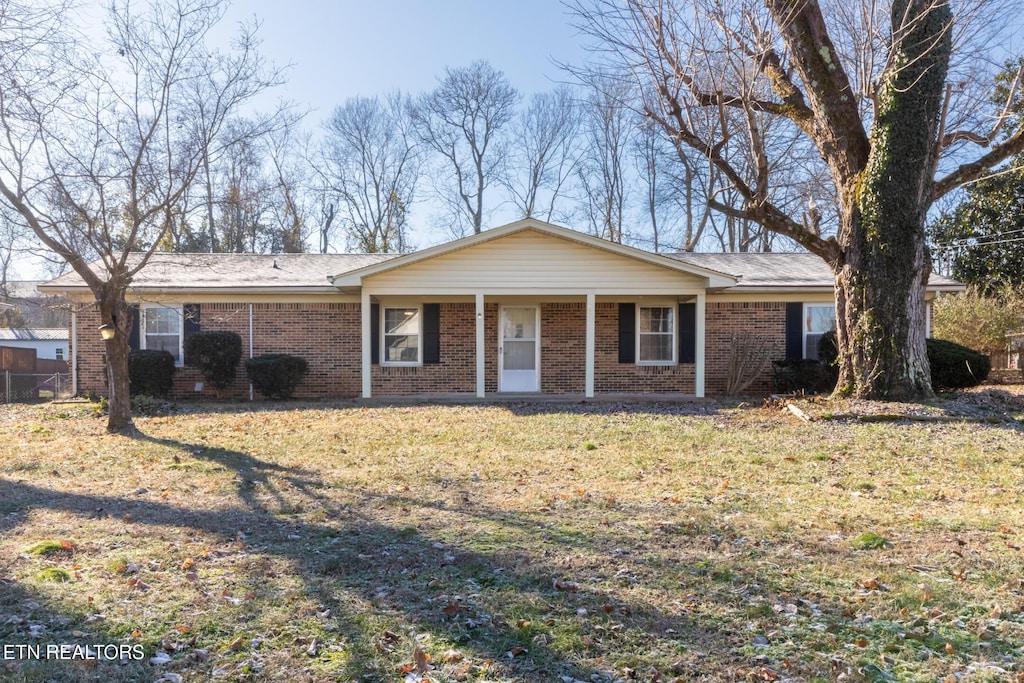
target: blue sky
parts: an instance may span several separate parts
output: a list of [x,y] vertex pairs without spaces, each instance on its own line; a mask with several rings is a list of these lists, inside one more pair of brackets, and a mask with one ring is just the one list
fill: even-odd
[[483,58],[505,73],[512,84],[525,94],[551,89],[568,77],[553,61],[578,63],[586,56],[566,9],[558,0],[522,0],[502,3],[492,0],[361,0],[240,0],[233,5],[227,18],[231,24],[240,19],[254,16],[261,20],[262,53],[279,65],[292,64],[282,96],[317,109],[310,116],[316,126],[349,97],[380,95],[398,88],[413,95],[434,87],[446,66],[461,67]]

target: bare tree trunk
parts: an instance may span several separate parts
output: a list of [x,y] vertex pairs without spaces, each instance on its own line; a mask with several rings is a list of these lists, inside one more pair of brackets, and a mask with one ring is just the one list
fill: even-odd
[[133,314],[124,297],[124,288],[108,281],[102,288],[100,296],[97,302],[102,324],[114,326],[115,332],[114,337],[105,341],[105,348],[108,400],[108,417],[107,428],[108,432],[133,433],[135,429],[131,414],[129,359],[130,349],[129,341],[133,322]]
[[926,348],[924,297],[931,266],[925,240],[925,218],[932,201],[933,167],[939,118],[951,46],[949,26],[953,18],[948,5],[937,5],[931,0],[901,0],[893,3],[894,25],[905,16],[914,17],[894,53],[897,64],[879,90],[878,109],[871,135],[871,149],[866,167],[854,186],[841,188],[845,209],[838,242],[843,246],[840,263],[832,264],[836,274],[838,343],[843,352],[836,394],[904,400],[929,396],[932,391]]

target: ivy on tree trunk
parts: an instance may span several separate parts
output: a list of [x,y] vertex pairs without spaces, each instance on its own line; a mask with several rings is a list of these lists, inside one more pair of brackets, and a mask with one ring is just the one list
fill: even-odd
[[928,0],[909,0],[893,3],[893,25],[906,27],[893,37],[892,65],[879,89],[875,119],[871,129],[868,161],[851,192],[853,202],[843,217],[839,238],[842,256],[835,265],[837,305],[837,333],[840,351],[840,372],[836,393],[860,397],[904,400],[929,396],[932,391],[926,348],[925,288],[932,268],[925,240],[925,219],[932,202],[933,173],[937,132],[944,87],[951,51],[951,13],[949,5]]

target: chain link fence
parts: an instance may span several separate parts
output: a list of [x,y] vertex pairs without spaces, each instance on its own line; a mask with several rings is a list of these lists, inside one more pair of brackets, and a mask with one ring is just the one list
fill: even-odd
[[70,377],[68,373],[28,373],[0,370],[0,403],[25,403],[46,401],[69,397],[71,393]]

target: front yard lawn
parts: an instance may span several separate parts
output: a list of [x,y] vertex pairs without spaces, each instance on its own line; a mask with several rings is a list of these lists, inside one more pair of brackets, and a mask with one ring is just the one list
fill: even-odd
[[703,404],[519,404],[376,407],[322,404],[177,406],[172,414],[138,418],[138,437],[105,435],[104,422],[89,405],[2,406],[0,414],[0,680],[21,681],[568,681],[1018,681],[1024,678],[1024,442],[1018,421],[912,422],[802,421],[776,407]]

